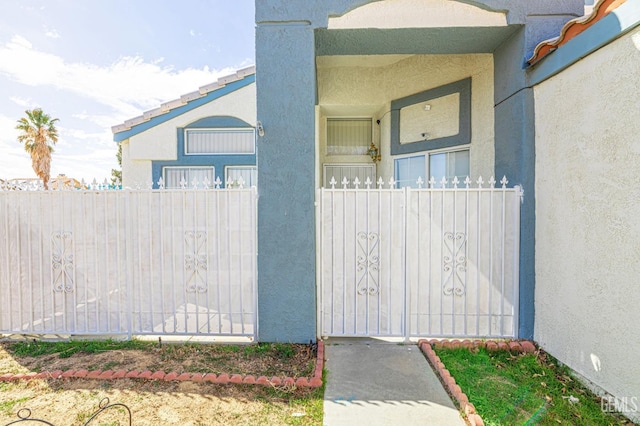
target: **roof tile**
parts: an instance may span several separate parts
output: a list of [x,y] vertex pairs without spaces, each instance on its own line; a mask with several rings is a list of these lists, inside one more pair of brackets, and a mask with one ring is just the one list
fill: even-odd
[[250,75],[255,74],[255,66],[250,66],[239,70],[235,73],[227,76],[220,77],[217,81],[200,87],[199,90],[182,95],[179,99],[172,100],[161,104],[160,107],[144,112],[142,116],[135,117],[126,121],[122,124],[119,124],[111,127],[112,133],[116,134],[130,129],[135,126],[186,104],[191,101],[195,100],[211,92],[219,89],[225,86],[226,84],[240,80]]
[[562,28],[559,36],[541,42],[535,48],[532,57],[527,60],[528,65],[533,65],[564,44],[594,24],[619,6],[626,2],[626,0],[599,0],[593,8],[591,14],[570,20]]

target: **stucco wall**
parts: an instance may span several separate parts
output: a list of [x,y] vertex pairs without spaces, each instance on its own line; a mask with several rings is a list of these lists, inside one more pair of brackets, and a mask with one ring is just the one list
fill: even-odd
[[[528,121],[523,112],[531,113],[531,109],[513,108],[504,100],[513,96],[519,102],[521,90],[527,91],[524,107],[531,105],[532,96],[525,81],[522,63],[528,45],[532,49],[539,40],[532,40],[532,34],[539,35],[539,31],[521,31],[514,35],[515,28],[508,27],[470,28],[478,31],[446,32],[452,36],[443,42],[423,35],[435,35],[434,31],[407,29],[392,29],[400,33],[389,40],[389,29],[362,29],[362,39],[349,37],[351,30],[325,30],[334,32],[347,31],[345,38],[330,38],[323,42],[321,29],[327,27],[329,16],[336,17],[375,0],[256,0],[256,50],[258,117],[265,126],[265,136],[259,139],[258,159],[259,211],[259,245],[261,254],[258,261],[259,286],[260,340],[306,341],[315,334],[315,326],[309,324],[315,317],[315,251],[313,205],[319,172],[314,177],[300,172],[318,167],[318,129],[312,129],[320,120],[316,113],[316,66],[314,54],[324,50],[326,55],[442,53],[469,52],[469,44],[475,44],[478,49],[488,47],[467,35],[472,34],[493,35],[499,46],[473,52],[494,52],[496,84],[503,87],[487,98],[492,99],[490,109],[496,104],[495,114],[496,172],[504,171],[497,164],[512,150],[529,154],[521,145],[533,149],[532,117]],[[512,0],[461,0],[457,2],[477,6],[484,10],[506,12],[507,23],[545,28],[556,36],[560,28],[555,23],[557,19],[567,20],[581,12],[584,6],[583,0],[543,0],[520,2]],[[521,286],[520,325],[520,337],[531,338],[533,330],[533,264],[521,266]],[[523,225],[524,252],[528,259],[533,259],[533,227]],[[511,183],[525,183],[525,194],[533,193],[532,172],[525,170],[527,180],[518,175]],[[523,43],[510,43],[504,39],[513,35]],[[507,170],[516,174],[521,168],[518,164]],[[503,48],[505,43],[518,49]],[[388,156],[383,144],[382,157]],[[530,213],[533,209],[525,205],[524,209]],[[511,123],[521,123],[519,130]]]
[[132,160],[129,151],[130,145],[128,140],[121,142],[122,148],[122,180],[123,187],[135,188],[139,184],[141,188],[146,187],[146,185],[150,182],[152,174],[152,162],[147,160]]
[[480,9],[478,6],[444,0],[395,0],[373,2],[351,11],[339,17],[329,18],[328,29],[357,28],[412,28],[431,27],[500,26],[507,25],[506,12],[496,12]]
[[177,160],[177,129],[204,117],[221,115],[235,117],[255,126],[256,118],[256,85],[253,83],[178,116],[131,137],[125,141],[128,148],[123,150],[123,185],[128,186],[145,183],[151,179],[152,160]]
[[640,399],[640,375],[637,370],[640,350],[637,328],[640,323],[640,293],[638,287],[640,272],[640,173],[640,131],[638,82],[640,78],[640,28],[632,31],[535,87],[536,155],[536,249],[535,338],[541,346],[571,368],[616,397]]
[[[328,16],[339,16],[367,4],[377,2],[381,0],[324,0],[320,1],[298,0],[269,0],[265,1],[256,1],[256,22],[297,22],[303,21],[310,22],[313,27],[327,27]],[[582,14],[584,7],[584,0],[547,0],[525,1],[503,0],[457,0],[456,3],[464,3],[491,11],[506,11],[507,24],[521,24],[525,22],[527,15],[558,15],[573,12],[578,16]]]
[[[380,119],[380,126],[374,125],[374,140],[381,150],[382,159],[377,168],[378,176],[388,180],[393,174],[393,159],[390,155],[390,115],[391,101],[466,78],[472,77],[472,96],[470,160],[470,172],[472,179],[481,176],[487,180],[494,172],[494,127],[493,108],[494,94],[493,57],[489,54],[472,54],[470,55],[416,55],[402,58],[396,62],[380,66],[346,66],[345,62],[338,61],[342,66],[330,66],[331,62],[336,62],[334,58],[320,59],[318,70],[318,92],[320,108],[322,112],[320,140],[321,148],[321,162],[334,162],[336,156],[324,156],[326,140],[324,133],[327,116],[336,116],[335,111],[347,115],[361,116],[369,112],[374,120]],[[358,162],[370,162],[369,157],[345,157],[343,161]]]

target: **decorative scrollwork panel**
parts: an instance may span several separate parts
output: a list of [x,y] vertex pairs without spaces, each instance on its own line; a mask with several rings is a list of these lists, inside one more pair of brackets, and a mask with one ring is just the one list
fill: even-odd
[[461,232],[454,233],[452,232],[446,232],[444,235],[444,243],[445,253],[443,257],[443,270],[445,274],[443,284],[443,291],[445,295],[449,296],[453,294],[457,296],[462,296],[466,291],[466,270],[467,266],[466,247],[467,238],[465,233]]
[[203,293],[207,292],[207,287],[206,276],[208,267],[207,240],[207,233],[203,231],[185,231],[185,249],[184,268],[185,266],[187,292],[192,293]]
[[72,293],[74,289],[74,268],[73,237],[72,232],[64,231],[59,232],[53,232],[51,238],[51,256],[52,278],[53,291],[58,293],[63,292],[68,293]]
[[375,233],[358,232],[357,237],[357,246],[358,254],[356,260],[356,267],[358,279],[357,286],[357,292],[361,295],[377,295],[379,292],[379,267],[380,263],[379,250],[379,235]]

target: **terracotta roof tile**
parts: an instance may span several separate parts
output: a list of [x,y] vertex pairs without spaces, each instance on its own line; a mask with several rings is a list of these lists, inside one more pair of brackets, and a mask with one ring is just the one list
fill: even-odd
[[627,1],[625,0],[599,0],[595,5],[591,14],[570,20],[562,28],[559,36],[554,38],[543,41],[535,47],[532,57],[527,60],[528,65],[533,65],[564,44],[591,26],[612,11]]

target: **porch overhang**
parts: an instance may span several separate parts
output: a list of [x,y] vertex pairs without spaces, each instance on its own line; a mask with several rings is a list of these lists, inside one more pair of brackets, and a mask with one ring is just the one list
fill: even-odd
[[352,29],[316,29],[315,34],[316,56],[355,55],[414,54],[459,54],[492,53],[522,27],[522,25],[510,25],[506,26],[482,27],[413,28],[385,29],[374,28]]

